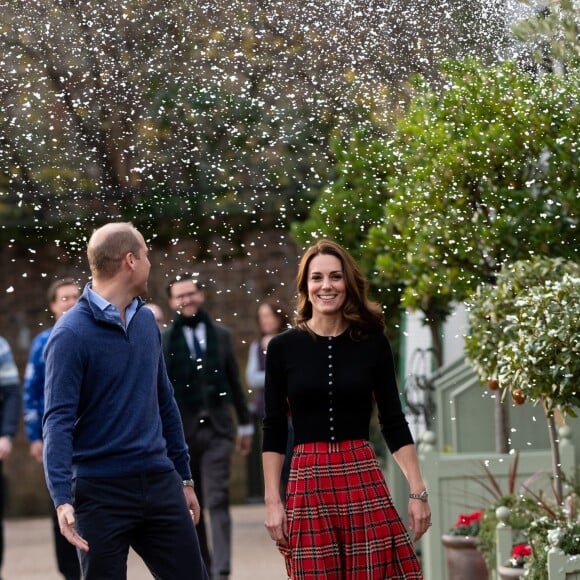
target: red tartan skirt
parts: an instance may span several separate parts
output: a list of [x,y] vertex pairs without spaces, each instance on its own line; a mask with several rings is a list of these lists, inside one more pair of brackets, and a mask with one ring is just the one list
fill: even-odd
[[294,447],[286,498],[286,508],[289,536],[289,548],[278,546],[285,558],[287,572],[290,580],[422,580],[423,576],[410,538],[394,506],[373,449],[365,439],[332,443],[321,442],[298,445]]

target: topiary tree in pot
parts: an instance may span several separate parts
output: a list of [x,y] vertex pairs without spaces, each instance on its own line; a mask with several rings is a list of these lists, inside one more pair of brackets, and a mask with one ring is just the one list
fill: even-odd
[[470,334],[466,340],[466,354],[484,381],[497,380],[504,400],[509,390],[514,403],[519,404],[529,401],[543,406],[546,415],[552,453],[552,468],[557,500],[562,499],[562,479],[554,415],[556,409],[575,417],[575,410],[580,404],[580,264],[570,261],[537,257],[530,260],[505,264],[498,275],[496,285],[481,287],[472,297],[469,307]]

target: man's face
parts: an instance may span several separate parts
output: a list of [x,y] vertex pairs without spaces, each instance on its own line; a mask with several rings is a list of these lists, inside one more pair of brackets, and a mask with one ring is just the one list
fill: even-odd
[[147,294],[148,279],[151,267],[151,264],[148,256],[149,252],[149,249],[140,233],[138,236],[140,248],[138,255],[135,255],[135,261],[134,280],[136,288],[135,295],[141,296]]
[[56,296],[54,301],[50,303],[49,307],[55,318],[57,320],[69,309],[76,304],[77,301],[80,294],[79,288],[73,284],[67,284],[56,288]]
[[203,291],[199,289],[194,280],[189,279],[176,282],[171,286],[171,295],[169,299],[169,306],[175,311],[186,317],[194,316],[204,301],[205,297]]

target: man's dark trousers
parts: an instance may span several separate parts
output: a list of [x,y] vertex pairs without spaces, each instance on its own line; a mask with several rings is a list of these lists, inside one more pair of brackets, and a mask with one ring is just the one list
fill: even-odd
[[133,548],[141,557],[155,578],[159,580],[209,580],[200,552],[194,525],[186,503],[181,479],[175,471],[122,478],[77,478],[74,483],[74,499],[77,530],[89,543],[89,552],[81,552],[81,566],[84,580],[125,580],[127,573],[127,560],[129,548]]

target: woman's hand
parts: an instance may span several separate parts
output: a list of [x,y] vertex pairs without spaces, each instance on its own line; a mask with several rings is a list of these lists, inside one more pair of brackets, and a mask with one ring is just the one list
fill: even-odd
[[[420,474],[419,462],[414,444],[407,444],[395,451],[393,456],[403,472],[409,484],[410,491],[414,494],[420,494],[427,489]],[[431,510],[428,502],[418,498],[410,498],[408,509],[409,527],[414,533],[414,541],[418,541],[428,529],[431,524]]]
[[284,547],[288,547],[288,534],[286,513],[285,512],[284,507],[281,501],[270,504],[266,503],[266,515],[265,526],[272,540],[277,542]]
[[417,499],[409,499],[408,513],[409,521],[409,527],[414,533],[414,542],[418,541],[431,526],[431,510],[428,502]]

